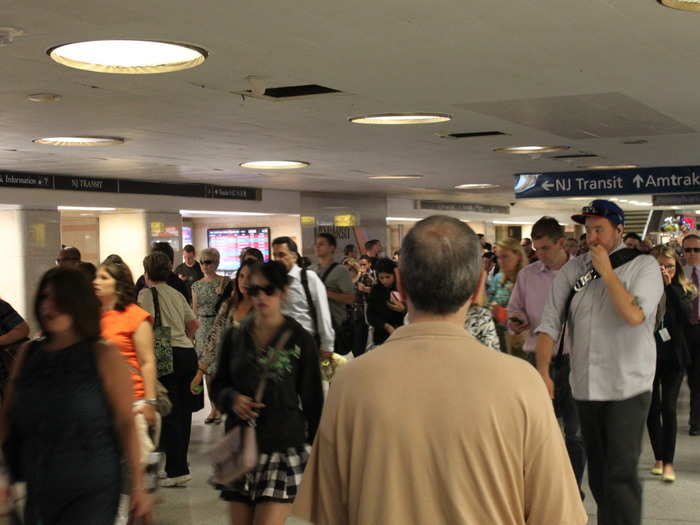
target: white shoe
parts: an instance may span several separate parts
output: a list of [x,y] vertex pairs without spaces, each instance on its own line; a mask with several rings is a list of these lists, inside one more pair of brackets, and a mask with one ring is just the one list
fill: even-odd
[[183,487],[187,485],[192,479],[191,475],[184,475],[179,477],[169,478],[165,478],[160,480],[160,487]]

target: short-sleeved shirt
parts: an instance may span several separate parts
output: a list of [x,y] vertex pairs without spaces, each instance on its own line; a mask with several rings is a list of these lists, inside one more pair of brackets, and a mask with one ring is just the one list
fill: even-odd
[[[627,291],[635,297],[644,314],[644,320],[639,326],[630,326],[618,313],[602,278],[593,280],[574,296],[570,307],[568,329],[572,339],[570,380],[574,399],[585,401],[616,401],[625,400],[652,390],[656,367],[656,347],[655,338],[656,312],[664,290],[662,279],[657,260],[647,255],[640,255],[630,262],[618,267],[614,270]],[[561,269],[554,280],[537,333],[544,333],[558,341],[563,325],[562,318],[566,302],[577,279],[592,269],[591,253],[587,253],[571,260]],[[615,251],[625,248],[621,243]]]
[[23,318],[18,314],[10,304],[0,299],[0,335],[4,335],[6,334],[21,324],[25,322]]
[[[161,321],[162,325],[171,328],[171,339],[173,347],[184,348],[194,348],[192,340],[186,334],[186,323],[196,318],[191,308],[182,294],[167,284],[162,282],[155,286],[159,298]],[[139,293],[138,300],[138,304],[155,318],[155,311],[151,289],[144,289]]]
[[181,275],[185,277],[184,282],[189,290],[191,290],[193,284],[198,281],[202,279],[204,276],[199,264],[196,261],[193,266],[189,266],[183,262],[176,268],[174,273],[179,277]]
[[134,389],[134,400],[144,399],[145,394],[144,383],[134,341],[134,333],[143,321],[152,320],[151,314],[135,304],[129,304],[124,311],[113,310],[102,313],[101,322],[102,337],[116,346],[131,368],[131,372]]
[[[341,264],[337,264],[324,280],[327,291],[338,293],[354,295],[355,289],[351,276],[347,268]],[[346,305],[336,302],[329,298],[328,301],[331,314],[334,323],[337,327],[345,321],[347,315],[346,310]],[[326,266],[322,267],[318,264],[314,264],[309,269],[313,271],[322,279],[330,266]]]

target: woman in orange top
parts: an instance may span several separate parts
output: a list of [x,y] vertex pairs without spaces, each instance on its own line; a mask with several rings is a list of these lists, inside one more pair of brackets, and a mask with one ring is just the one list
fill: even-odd
[[116,263],[104,263],[99,267],[94,284],[96,294],[102,305],[101,329],[103,338],[116,346],[131,368],[134,391],[135,414],[142,414],[149,426],[156,425],[156,370],[153,346],[153,333],[150,314],[135,304],[133,277],[127,265]]

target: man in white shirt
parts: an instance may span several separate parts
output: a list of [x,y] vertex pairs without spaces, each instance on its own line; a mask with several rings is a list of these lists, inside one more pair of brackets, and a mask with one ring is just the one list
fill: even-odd
[[[697,297],[693,299],[690,322],[693,328],[688,332],[689,337],[688,344],[691,356],[690,364],[688,368],[688,382],[691,392],[691,404],[689,424],[690,428],[689,433],[692,437],[700,435],[700,328],[699,301]],[[685,256],[685,264],[683,268],[686,277],[697,286],[700,284],[700,231],[691,231],[683,238],[683,249]]]
[[298,322],[310,333],[315,336],[322,356],[327,357],[333,353],[335,335],[332,323],[325,286],[318,275],[312,271],[302,270],[297,264],[299,255],[296,243],[290,237],[278,237],[273,240],[272,247],[273,259],[284,264],[288,271],[290,280],[287,295],[283,309],[283,314],[290,316]]

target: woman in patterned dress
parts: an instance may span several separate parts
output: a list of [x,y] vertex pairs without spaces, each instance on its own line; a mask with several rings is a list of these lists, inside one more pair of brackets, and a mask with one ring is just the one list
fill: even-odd
[[[193,310],[199,321],[199,326],[195,338],[195,348],[199,359],[203,354],[212,331],[217,313],[216,307],[227,285],[230,281],[229,277],[221,276],[216,273],[220,262],[220,252],[213,248],[206,248],[200,252],[200,264],[204,274],[204,278],[192,284],[192,298]],[[205,424],[221,423],[221,418],[210,394],[211,408],[210,413],[205,420]],[[207,380],[208,393],[211,393],[210,381]]]

